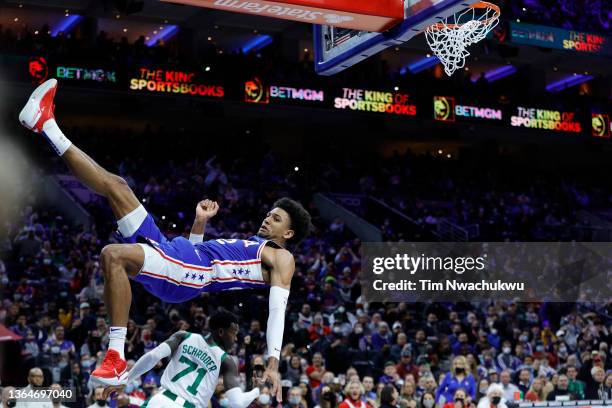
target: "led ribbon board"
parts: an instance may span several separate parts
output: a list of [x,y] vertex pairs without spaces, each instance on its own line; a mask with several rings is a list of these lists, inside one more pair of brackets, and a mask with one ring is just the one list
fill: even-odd
[[416,105],[412,104],[408,94],[404,93],[367,90],[363,89],[343,88],[342,95],[334,99],[334,108],[337,109],[357,111],[383,113],[392,115],[409,116],[416,116],[417,112]]
[[196,73],[172,70],[156,69],[140,68],[136,76],[130,79],[130,89],[132,90],[162,93],[182,94],[196,96],[203,96],[219,98],[224,97],[225,93],[224,86],[204,84],[199,81]]
[[579,53],[606,56],[612,56],[612,45],[609,37],[604,35],[577,31],[572,31],[559,28],[529,24],[510,22],[511,34],[511,41],[515,43],[562,50],[570,51]]
[[516,108],[516,113],[511,118],[510,126],[517,127],[522,127],[540,129],[562,132],[581,133],[582,127],[574,112],[563,112],[555,110],[523,107],[520,106]]
[[457,117],[462,118],[492,120],[497,120],[501,121],[503,117],[503,113],[501,109],[486,107],[456,104],[454,97],[444,96],[433,96],[434,106],[434,120],[446,122],[455,122]]
[[266,104],[271,103],[279,105],[302,105],[306,106],[317,105],[322,105],[325,100],[325,91],[320,89],[315,89],[287,86],[271,85],[269,86],[257,77],[255,77],[245,82],[244,87],[244,101],[250,103]]
[[116,71],[108,71],[101,69],[95,69],[76,67],[58,66],[56,69],[56,77],[60,79],[69,79],[81,81],[107,82],[116,83],[117,79]]

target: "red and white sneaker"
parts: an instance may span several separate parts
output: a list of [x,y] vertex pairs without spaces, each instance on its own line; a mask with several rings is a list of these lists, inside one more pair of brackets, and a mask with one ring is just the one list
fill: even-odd
[[57,79],[49,79],[37,87],[31,95],[28,101],[22,110],[19,115],[19,120],[23,126],[37,133],[42,133],[44,123],[48,120],[54,118],[54,108],[55,106],[53,102],[57,87]]
[[118,386],[127,384],[128,373],[126,369],[127,365],[126,361],[120,357],[119,353],[115,350],[109,349],[106,354],[104,359],[98,368],[91,373],[90,380],[93,383],[105,386]]

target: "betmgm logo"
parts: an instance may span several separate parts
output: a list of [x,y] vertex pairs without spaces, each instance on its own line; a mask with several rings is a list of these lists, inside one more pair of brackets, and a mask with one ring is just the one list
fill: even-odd
[[434,96],[434,119],[438,121],[449,122],[455,122],[455,100],[453,97],[441,96]]
[[596,137],[605,138],[610,138],[611,134],[610,127],[610,117],[606,114],[592,113],[592,136]]

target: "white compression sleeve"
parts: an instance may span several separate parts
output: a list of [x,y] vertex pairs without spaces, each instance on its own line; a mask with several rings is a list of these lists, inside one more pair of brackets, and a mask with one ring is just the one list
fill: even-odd
[[282,346],[285,318],[285,312],[289,295],[289,290],[276,286],[272,286],[270,290],[269,299],[269,316],[267,324],[267,333],[266,331],[268,356],[270,357],[274,357],[280,360],[280,354]]
[[170,346],[165,342],[163,342],[154,349],[147,353],[142,356],[135,364],[133,368],[129,371],[128,376],[128,382],[132,381],[139,378],[143,374],[150,370],[163,358],[170,356],[172,352]]
[[260,392],[259,388],[255,388],[248,392],[242,392],[239,387],[235,387],[225,392],[225,394],[228,399],[229,407],[234,408],[245,408],[250,405],[253,400],[259,396]]
[[202,234],[196,234],[190,233],[189,240],[192,244],[203,242],[204,235]]

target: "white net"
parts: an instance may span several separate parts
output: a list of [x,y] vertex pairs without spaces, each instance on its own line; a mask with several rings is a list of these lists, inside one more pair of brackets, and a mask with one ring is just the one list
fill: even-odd
[[465,66],[465,58],[470,55],[467,47],[482,40],[499,22],[499,7],[488,3],[481,2],[438,23],[429,26],[425,31],[427,41],[432,51],[441,62],[447,75],[451,76],[456,70]]

